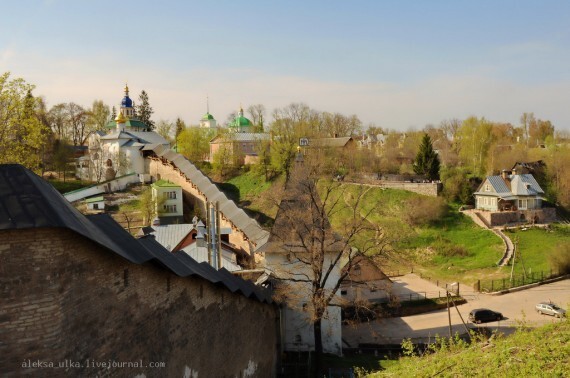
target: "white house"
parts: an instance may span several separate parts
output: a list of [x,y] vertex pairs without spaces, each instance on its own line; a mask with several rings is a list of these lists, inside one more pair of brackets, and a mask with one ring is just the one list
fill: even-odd
[[99,197],[94,197],[86,199],[85,202],[89,211],[103,211],[105,208],[105,204],[104,197],[102,196],[97,196]]
[[526,223],[548,223],[556,220],[556,209],[552,207],[543,207],[543,200],[544,192],[532,174],[518,174],[514,169],[510,175],[505,169],[501,175],[488,176],[474,194],[476,202],[476,209],[481,219],[482,217],[488,226],[499,226],[507,224]]
[[[268,242],[259,250],[262,255],[261,264],[264,268],[266,280],[274,283],[276,297],[283,305],[281,316],[281,333],[284,350],[295,351],[315,351],[315,337],[314,330],[315,320],[321,319],[321,332],[323,352],[340,355],[342,351],[341,302],[340,291],[335,293],[334,289],[341,276],[341,266],[339,257],[346,256],[349,251],[342,238],[334,233],[327,219],[322,219],[322,214],[313,200],[315,193],[310,194],[306,188],[307,173],[298,164],[293,171],[287,184]],[[312,282],[318,282],[319,287],[316,291]],[[325,312],[321,318],[317,315],[321,309]],[[321,300],[318,293],[323,293],[325,300]],[[318,226],[325,223],[324,228]],[[323,309],[323,303],[328,304]]]
[[183,206],[182,187],[167,180],[159,180],[151,185],[152,193],[152,197],[156,207],[156,213],[158,215],[161,224],[166,224],[183,223]]
[[476,201],[476,209],[492,211],[515,210],[523,210],[538,209],[542,208],[542,196],[545,194],[543,190],[531,174],[517,174],[514,172],[511,174],[504,170],[501,175],[490,176],[485,179],[479,188],[474,194]]

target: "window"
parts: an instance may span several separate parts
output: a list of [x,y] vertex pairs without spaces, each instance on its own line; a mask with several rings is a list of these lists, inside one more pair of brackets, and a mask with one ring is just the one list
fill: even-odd
[[165,213],[175,213],[177,212],[176,207],[176,205],[163,205],[163,209]]
[[485,186],[485,191],[488,192],[490,191],[490,186],[491,185],[487,184]]
[[341,290],[341,295],[347,295],[347,290]]
[[96,203],[93,205],[93,209],[98,210],[99,208],[99,204]]
[[164,192],[163,195],[164,199],[176,199],[176,192],[174,191],[170,191],[168,192]]

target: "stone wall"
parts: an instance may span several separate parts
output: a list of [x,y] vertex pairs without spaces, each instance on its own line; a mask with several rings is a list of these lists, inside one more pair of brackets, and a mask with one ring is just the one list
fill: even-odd
[[[44,228],[40,229],[0,231],[0,376],[133,376],[143,374],[148,377],[160,376],[217,377],[274,377],[277,342],[276,309],[198,278],[182,278],[161,267],[150,264],[136,265],[67,229]],[[160,367],[143,366],[158,362]],[[118,367],[121,362],[131,366]],[[47,367],[51,362],[55,368]],[[101,364],[112,364],[110,368]]]
[[480,216],[492,227],[515,223],[548,223],[556,221],[556,212],[555,208],[544,208],[540,209],[507,211],[498,212],[484,211],[479,211]]
[[[356,184],[360,184],[384,188],[394,189],[405,190],[428,196],[432,196],[437,197],[442,189],[442,183],[424,183],[402,182],[397,182],[377,180],[363,178],[358,180],[358,182],[353,182]],[[352,183],[348,181],[344,183]]]

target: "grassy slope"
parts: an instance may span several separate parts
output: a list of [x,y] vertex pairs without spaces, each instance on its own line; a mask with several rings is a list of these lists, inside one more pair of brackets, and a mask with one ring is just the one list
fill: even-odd
[[272,194],[282,186],[284,181],[281,177],[267,183],[263,176],[257,175],[253,171],[248,171],[241,175],[235,177],[222,184],[217,184],[220,188],[228,197],[236,202],[241,207],[248,211],[263,226],[270,227],[276,215],[277,209],[274,198],[272,198]]
[[64,194],[68,192],[83,188],[93,184],[85,181],[80,181],[72,179],[68,179],[64,182],[63,180],[47,180],[57,190],[61,193]]
[[[420,195],[406,191],[390,189],[369,188],[364,195],[364,208],[362,214],[374,208],[369,218],[370,222],[381,227],[385,232],[387,238],[393,241],[392,246],[401,255],[404,251],[407,258],[412,259],[417,264],[423,265],[427,271],[443,278],[467,271],[493,267],[502,255],[502,242],[496,235],[477,226],[467,217],[459,213],[456,208],[451,208],[447,216],[431,225],[418,227],[412,227],[405,220],[404,212],[414,211],[407,206],[407,201]],[[438,253],[440,249],[448,248],[456,246],[467,252],[467,256],[443,256]],[[332,219],[333,228],[342,225],[343,219],[349,213],[345,211]],[[357,196],[358,186],[347,186],[345,196]]]
[[[518,245],[519,257],[515,266],[515,273],[522,273],[523,263],[527,271],[531,268],[532,272],[549,271],[550,267],[548,256],[554,253],[564,246],[570,247],[570,227],[566,225],[552,225],[550,230],[534,228],[536,229],[519,230],[507,233],[513,242],[518,238]],[[520,257],[522,255],[522,264]]]
[[[406,201],[419,197],[427,198],[411,192],[391,189],[365,188],[361,214],[373,209],[369,219],[371,223],[381,226],[387,237],[391,241],[392,257],[403,257],[404,264],[413,264],[415,269],[434,279],[444,280],[460,280],[465,283],[472,284],[478,279],[496,279],[506,277],[510,274],[511,267],[498,268],[496,264],[501,257],[504,250],[502,241],[494,234],[477,226],[471,219],[458,212],[457,207],[451,204],[447,216],[429,225],[412,227],[405,220],[405,213],[410,211]],[[226,194],[256,217],[262,225],[270,227],[277,208],[271,195],[277,192],[283,184],[283,179],[278,179],[269,183],[259,176],[250,171],[236,177],[221,185]],[[548,254],[553,251],[562,243],[570,243],[570,227],[553,227],[553,232],[538,230],[519,231],[512,235],[519,235],[519,246],[522,253],[525,267],[537,272],[541,269],[549,269]],[[330,220],[334,227],[340,234],[351,213],[346,208]],[[344,203],[350,203],[363,189],[355,185],[342,185]],[[356,245],[363,244],[365,240],[377,236],[368,232],[356,240]],[[462,253],[457,254],[441,252],[457,249]],[[522,269],[518,261],[514,271]],[[398,269],[389,265],[386,270]]]
[[528,331],[522,328],[509,337],[501,337],[488,341],[482,341],[468,345],[454,345],[422,357],[406,357],[396,361],[381,361],[385,371],[373,373],[368,377],[432,377],[438,375],[446,377],[467,376],[488,377],[492,376],[499,377],[566,377],[570,369],[570,321],[566,320]]

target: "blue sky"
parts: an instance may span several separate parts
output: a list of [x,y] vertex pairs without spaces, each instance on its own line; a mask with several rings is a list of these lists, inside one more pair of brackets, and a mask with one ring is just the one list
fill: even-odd
[[301,101],[318,110],[358,115],[365,125],[371,123],[396,130],[419,129],[429,123],[438,125],[444,119],[477,116],[518,125],[522,112],[534,112],[537,117],[551,120],[558,129],[570,130],[570,1],[419,1],[234,1],[47,1],[0,2],[0,72],[11,71],[13,77],[22,77],[36,86],[35,95],[45,95],[49,105],[72,101],[88,107],[96,98],[115,106],[121,101],[123,84],[128,81],[134,101],[143,88],[148,92],[156,120],[181,118],[195,125],[206,110],[206,96],[210,97],[210,112],[221,122],[241,105],[264,104],[268,110]]

